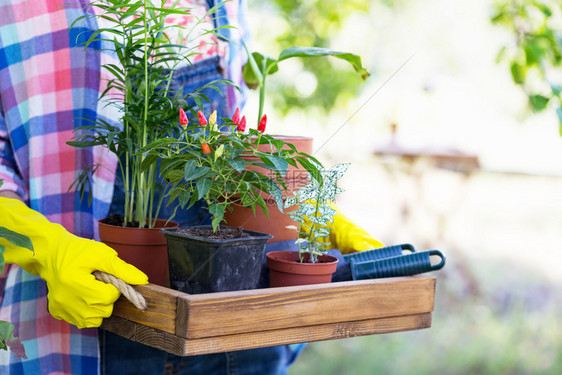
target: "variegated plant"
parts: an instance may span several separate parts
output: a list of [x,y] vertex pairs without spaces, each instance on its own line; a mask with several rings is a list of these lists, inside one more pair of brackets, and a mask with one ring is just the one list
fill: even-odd
[[287,208],[297,205],[297,209],[290,213],[291,218],[299,224],[298,230],[299,234],[297,241],[299,248],[300,259],[303,263],[303,254],[308,253],[311,264],[318,262],[318,257],[326,253],[330,244],[329,239],[330,229],[327,225],[333,222],[333,218],[336,212],[331,205],[334,202],[336,194],[343,192],[343,190],[337,186],[337,182],[347,170],[350,164],[348,163],[341,163],[327,170],[320,168],[322,178],[318,180],[310,177],[311,182],[303,186],[286,199],[284,207]]

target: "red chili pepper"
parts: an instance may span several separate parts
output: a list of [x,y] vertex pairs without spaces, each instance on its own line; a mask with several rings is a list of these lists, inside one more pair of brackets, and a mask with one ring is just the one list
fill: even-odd
[[258,131],[262,133],[265,131],[267,121],[267,117],[265,113],[258,124]]
[[207,120],[203,114],[200,110],[197,112],[199,124],[202,126],[204,126],[208,124]]
[[183,109],[181,107],[179,110],[179,121],[181,126],[184,127],[188,125],[188,119]]
[[212,153],[211,152],[211,150],[208,144],[206,143],[202,143],[202,149],[203,153],[208,154]]
[[237,129],[237,131],[244,132],[246,128],[246,119],[244,115],[240,120]]
[[239,125],[240,119],[240,115],[239,108],[236,108],[236,110],[232,118],[232,120],[234,124]]

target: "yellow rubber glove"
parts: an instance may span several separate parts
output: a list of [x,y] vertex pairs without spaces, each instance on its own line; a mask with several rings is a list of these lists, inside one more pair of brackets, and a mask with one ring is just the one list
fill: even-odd
[[385,246],[381,242],[370,236],[369,233],[342,214],[335,204],[329,204],[337,213],[334,217],[334,221],[329,226],[331,229],[329,238],[331,243],[330,247],[337,249],[343,254],[369,250]]
[[[323,242],[329,241],[330,243],[327,249],[338,249],[343,254],[351,253],[379,248],[385,246],[381,242],[370,236],[369,233],[342,214],[335,204],[330,203],[330,207],[338,213],[333,218],[333,222],[328,224],[328,228],[331,229],[329,237],[323,241],[323,238],[318,239]],[[307,227],[311,224],[307,218]]]
[[148,277],[135,267],[119,259],[115,251],[102,243],[78,237],[68,232],[60,225],[51,223],[41,214],[29,208],[21,201],[0,197],[0,225],[29,237],[33,243],[34,253],[26,249],[17,247],[5,240],[0,241],[7,248],[4,254],[6,263],[14,263],[31,273],[39,276],[47,282],[48,292],[48,306],[50,314],[57,319],[62,319],[81,328],[100,326],[103,318],[108,317],[112,314],[113,304],[120,295],[115,287],[96,280],[91,272],[98,270],[111,274],[133,285],[148,284]]

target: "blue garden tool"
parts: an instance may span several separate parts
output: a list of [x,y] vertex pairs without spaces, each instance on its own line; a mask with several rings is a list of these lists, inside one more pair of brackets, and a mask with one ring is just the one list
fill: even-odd
[[[357,280],[377,278],[407,276],[442,269],[445,264],[445,256],[438,250],[428,250],[430,251],[416,252],[410,254],[394,256],[380,259],[361,261],[350,260],[350,266],[353,280]],[[430,256],[438,256],[442,259],[438,264],[432,265]]]
[[349,263],[355,263],[364,262],[393,257],[399,256],[403,255],[405,251],[413,253],[416,251],[413,246],[409,244],[399,244],[401,245],[396,245],[379,248],[371,250],[358,252],[344,255],[344,259]]
[[358,262],[363,262],[386,258],[394,257],[403,255],[405,253],[414,253],[415,251],[414,247],[409,244],[402,244],[398,245],[395,245],[364,251],[343,255],[338,251],[330,250],[329,254],[337,257],[340,261],[338,264],[338,268],[332,279],[332,282],[345,281],[352,280],[351,264]]

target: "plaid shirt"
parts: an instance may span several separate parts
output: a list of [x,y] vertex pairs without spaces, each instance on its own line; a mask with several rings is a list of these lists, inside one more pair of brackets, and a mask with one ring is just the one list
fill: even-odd
[[[108,121],[118,119],[117,114],[97,101],[103,89],[104,74],[100,69],[101,65],[111,61],[112,57],[99,51],[100,44],[87,49],[75,48],[77,37],[83,39],[88,32],[98,27],[93,19],[69,31],[69,24],[84,13],[83,7],[91,0],[0,0],[0,179],[4,179],[3,190],[15,191],[26,200],[30,207],[44,214],[50,221],[62,224],[69,231],[82,237],[97,238],[96,220],[107,215],[112,200],[116,159],[102,148],[79,149],[68,146],[65,142],[72,138],[74,128],[85,124],[84,119],[102,118]],[[95,374],[99,373],[99,352],[97,340],[97,329],[80,329],[51,317],[46,310],[46,287],[43,281],[12,264],[5,280],[0,282],[0,288],[4,284],[3,297],[0,306],[0,319],[15,323],[15,335],[22,340],[29,360],[19,360],[10,352],[0,351],[0,374]],[[79,193],[67,191],[79,169],[95,163],[103,164],[94,177],[93,200],[91,205],[80,201]],[[229,72],[238,73],[228,77],[240,83],[239,67],[243,59],[241,48],[209,48],[202,44],[202,56],[215,57],[221,54]],[[244,9],[236,2],[229,2],[224,9],[232,25],[240,27]],[[182,0],[180,6],[193,6],[208,5],[205,0]],[[237,91],[229,88],[227,94],[229,104],[240,102]],[[168,22],[189,22],[185,19],[173,19]]]

